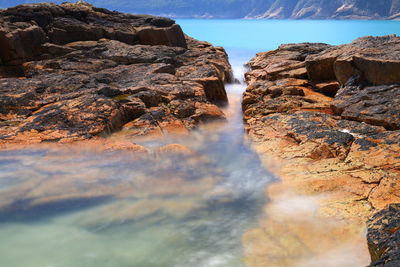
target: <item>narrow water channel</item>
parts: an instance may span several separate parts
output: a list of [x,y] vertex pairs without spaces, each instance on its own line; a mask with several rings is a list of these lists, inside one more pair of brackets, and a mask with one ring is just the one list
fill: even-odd
[[[113,267],[136,266],[140,267],[173,266],[244,266],[241,240],[243,232],[256,225],[265,201],[264,188],[272,178],[260,165],[258,157],[245,145],[240,100],[245,85],[242,80],[244,59],[231,54],[237,78],[243,83],[227,85],[230,103],[226,110],[227,122],[203,127],[187,136],[144,141],[140,143],[151,151],[148,155],[126,151],[110,151],[92,147],[65,146],[61,147],[42,147],[0,152],[0,266],[37,267]],[[156,152],[160,146],[178,143],[185,146],[190,153],[180,154],[173,156]],[[138,142],[134,138],[127,141]]]

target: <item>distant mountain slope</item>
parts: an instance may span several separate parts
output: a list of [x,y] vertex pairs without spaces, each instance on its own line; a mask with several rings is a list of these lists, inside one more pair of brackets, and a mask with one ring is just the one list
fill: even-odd
[[269,8],[259,14],[253,14],[257,17],[268,18],[284,18],[301,19],[305,18],[320,19],[330,18],[334,19],[357,18],[361,19],[374,18],[378,19],[387,18],[393,18],[399,15],[400,11],[400,0],[275,0]]
[[[159,15],[166,15],[174,17],[192,17],[227,18],[257,18],[280,19],[396,19],[400,19],[400,0],[87,0],[92,4],[126,12],[143,13]],[[3,8],[24,3],[43,2],[40,0],[0,0],[0,8]],[[52,2],[60,3],[64,1],[56,0]]]

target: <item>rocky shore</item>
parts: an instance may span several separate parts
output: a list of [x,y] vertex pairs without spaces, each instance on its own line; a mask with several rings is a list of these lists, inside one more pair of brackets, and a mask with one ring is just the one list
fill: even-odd
[[77,4],[66,3],[59,5],[45,3],[18,6],[0,11],[0,147],[12,144],[28,144],[46,142],[56,142],[61,143],[101,137],[122,129],[129,130],[131,135],[166,135],[172,133],[185,133],[205,121],[225,119],[220,107],[228,102],[223,83],[231,80],[231,69],[224,49],[186,37],[179,26],[171,19],[141,15],[130,15],[95,7],[85,3]]
[[[125,136],[156,137],[186,133],[205,122],[226,119],[221,109],[228,102],[224,84],[232,80],[231,67],[224,49],[186,36],[173,20],[154,16],[122,14],[83,3],[77,4],[66,3],[61,5],[49,4],[22,5],[0,11],[0,149],[18,145],[47,144],[50,160],[61,161],[52,143],[70,143],[80,141],[81,146],[68,147],[68,157],[83,150],[107,154],[122,151],[120,155],[146,161],[151,171],[160,159],[167,162],[168,175],[150,185],[146,182],[154,175],[145,173],[138,183],[127,186],[122,179],[116,186],[98,188],[90,186],[74,187],[83,177],[66,175],[50,181],[38,176],[36,180],[24,173],[26,181],[0,198],[0,209],[13,211],[21,199],[33,206],[74,199],[100,197],[167,197],[173,193],[196,198],[188,202],[144,202],[132,208],[131,203],[122,206],[123,214],[131,212],[131,218],[143,217],[161,208],[167,214],[179,217],[184,215],[174,209],[185,210],[184,214],[197,208],[197,201],[226,174],[217,171],[213,173],[197,172],[195,176],[199,183],[191,185],[168,170],[178,162],[183,165],[182,177],[192,177],[192,165],[206,171],[210,162],[184,146],[175,144],[163,146],[152,152],[142,146],[103,138],[122,130]],[[350,44],[338,46],[316,43],[282,45],[276,50],[259,54],[248,63],[249,70],[246,74],[247,88],[242,102],[246,130],[256,152],[260,155],[265,167],[281,177],[281,181],[269,186],[266,193],[270,200],[258,228],[249,230],[243,237],[247,266],[359,266],[366,265],[383,267],[398,266],[400,261],[399,208],[400,143],[400,38],[395,36],[359,38]],[[83,179],[102,182],[111,177],[88,172]],[[85,169],[87,163],[72,162],[62,167]],[[167,192],[157,190],[172,184],[176,186]],[[118,214],[113,218],[108,218],[112,224],[121,219]],[[51,166],[43,167],[43,173],[52,173]],[[365,234],[366,226],[368,230],[366,243]]]
[[327,259],[334,256],[336,251],[345,250],[341,255],[353,254],[346,264],[338,258],[333,266],[346,266],[367,265],[370,261],[363,245],[365,241],[365,223],[375,212],[381,211],[368,222],[368,245],[372,258],[371,266],[397,266],[399,252],[398,225],[398,207],[394,206],[382,211],[388,204],[400,202],[399,190],[400,158],[400,38],[395,36],[360,38],[347,45],[333,46],[317,43],[307,43],[282,45],[276,50],[259,54],[248,63],[250,70],[246,73],[247,87],[243,100],[243,107],[246,129],[255,149],[261,156],[266,167],[273,170],[282,180],[266,189],[271,202],[265,207],[267,217],[260,222],[260,228],[249,231],[244,238],[244,243],[247,247],[247,263],[251,266],[261,266],[268,262],[273,266],[291,266],[300,262],[300,266],[330,266]]

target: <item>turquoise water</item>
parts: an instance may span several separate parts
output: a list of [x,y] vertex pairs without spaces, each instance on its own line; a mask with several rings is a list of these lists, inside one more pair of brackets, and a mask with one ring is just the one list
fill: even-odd
[[330,20],[218,20],[196,19],[178,19],[177,21],[181,26],[185,33],[197,39],[209,42],[216,46],[223,46],[229,54],[231,64],[240,78],[244,71],[243,65],[251,59],[257,53],[277,49],[279,45],[287,43],[316,42],[337,45],[349,43],[357,38],[365,36],[377,36],[393,34],[400,35],[400,21],[392,21]]
[[370,35],[376,36],[381,35],[395,34],[400,35],[400,21],[337,21],[325,20],[321,21],[317,20],[212,20],[190,19],[180,19],[176,21],[182,26],[185,33],[193,37],[210,42],[215,45],[222,46],[229,49],[240,49],[251,50],[260,52],[277,48],[280,44],[285,43],[312,42],[321,42],[336,45],[347,43],[359,37]]
[[[103,150],[98,147],[36,147],[31,149],[0,151],[0,266],[11,267],[118,267],[243,266],[241,236],[248,229],[256,225],[265,202],[264,187],[274,178],[261,167],[258,158],[245,142],[240,103],[240,97],[245,88],[243,81],[244,63],[258,52],[274,49],[281,43],[298,42],[326,42],[332,44],[346,43],[360,36],[369,35],[400,34],[400,22],[376,21],[261,21],[239,20],[178,20],[186,33],[198,39],[224,46],[228,52],[237,77],[242,83],[227,86],[230,104],[226,111],[228,123],[205,128],[193,133],[187,138],[167,138],[163,140],[152,140],[142,143],[151,151],[145,155],[137,155],[128,151],[120,152]],[[180,143],[193,152],[189,155],[159,155],[157,147],[170,143]],[[139,142],[133,138],[127,136],[126,141]]]
[[[110,151],[99,146],[55,146],[6,151],[0,151],[0,267],[184,267],[188,266],[205,267],[243,267],[242,235],[245,231],[257,225],[265,200],[264,190],[267,183],[273,180],[272,176],[262,168],[258,157],[245,142],[240,100],[245,84],[226,85],[230,104],[225,110],[228,121],[214,125],[206,125],[185,138],[171,136],[163,139],[139,140],[124,133],[118,133],[110,138],[122,138],[128,142],[140,143],[148,149],[149,153],[142,155],[127,151]],[[181,144],[192,152],[181,155],[159,153],[158,148],[167,144]],[[244,59],[234,52],[232,59],[237,59],[236,78],[242,81]]]

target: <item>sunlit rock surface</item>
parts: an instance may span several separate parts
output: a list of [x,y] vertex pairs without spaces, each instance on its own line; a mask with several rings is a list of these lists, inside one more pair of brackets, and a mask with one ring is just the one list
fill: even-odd
[[[139,85],[131,89],[135,97],[123,94],[104,98],[127,104],[132,114],[142,114],[105,138],[97,135],[87,140],[71,142],[62,139],[57,144],[46,142],[22,146],[9,140],[0,151],[0,265],[26,267],[60,266],[65,267],[75,266],[96,267],[106,264],[110,266],[226,266],[243,267],[242,235],[249,227],[255,227],[265,201],[263,192],[266,183],[272,179],[271,175],[262,168],[258,156],[245,144],[240,99],[244,84],[227,84],[229,105],[220,108],[218,99],[226,99],[222,81],[228,80],[230,66],[216,62],[216,54],[211,54],[208,59],[203,59],[203,51],[213,47],[187,38],[188,43],[196,44],[197,48],[186,51],[191,57],[180,59],[189,62],[196,61],[195,65],[182,65],[174,75],[165,73],[175,79],[155,86],[166,88],[179,96],[171,100],[161,113],[159,104],[167,96],[151,90],[143,90]],[[100,67],[96,74],[103,79],[121,78],[121,82],[150,84],[144,71],[153,67],[144,62],[130,65],[119,65],[113,69],[114,73],[106,74]],[[135,60],[137,53],[150,58],[148,53],[165,53],[177,47],[135,45],[126,53],[112,53],[108,50],[102,56],[120,60]],[[112,40],[69,42],[68,47],[129,47]],[[175,86],[186,86],[186,81],[197,95],[194,100],[178,90]],[[202,64],[203,60],[212,63],[219,77],[204,75],[213,70]],[[39,61],[35,61],[25,65],[34,70]],[[168,72],[172,69],[156,63],[152,64]],[[186,120],[189,116],[195,119],[186,127]],[[114,94],[114,90],[104,89],[105,94]],[[207,96],[207,101],[202,97],[203,91]],[[215,119],[224,116],[226,120]],[[157,122],[149,125],[151,119]],[[84,70],[88,65],[80,65]]]
[[124,14],[94,7],[88,4],[72,4],[66,3],[61,5],[47,4],[24,5],[0,11],[0,145],[12,143],[65,142],[89,139],[95,136],[104,136],[126,127],[135,130],[134,135],[145,135],[155,132],[162,134],[177,131],[189,131],[202,122],[226,118],[219,107],[228,102],[223,82],[231,80],[231,69],[224,49],[185,36],[180,27],[172,20],[158,17]]
[[[248,232],[243,241],[248,247],[246,261],[252,266],[298,266],[347,266],[358,266],[367,265],[369,261],[364,234],[365,222],[375,211],[383,208],[388,204],[400,201],[397,191],[400,167],[399,88],[400,79],[398,73],[400,38],[395,36],[359,38],[349,45],[337,46],[310,43],[283,45],[276,50],[259,54],[248,63],[250,69],[246,76],[248,85],[242,102],[247,131],[255,149],[262,157],[265,166],[274,171],[283,180],[268,187],[267,194],[272,201],[266,207],[267,219],[260,221],[260,228]],[[284,207],[289,207],[289,212],[283,212]],[[393,215],[390,220],[398,220]],[[354,257],[346,257],[351,252]]]

